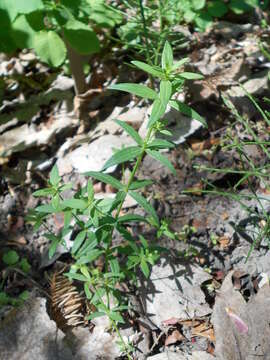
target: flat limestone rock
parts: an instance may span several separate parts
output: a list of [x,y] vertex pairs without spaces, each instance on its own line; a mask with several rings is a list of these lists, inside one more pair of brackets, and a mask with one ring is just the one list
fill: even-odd
[[183,320],[207,315],[212,312],[205,300],[205,296],[201,288],[202,283],[212,278],[198,266],[188,264],[176,263],[176,261],[168,258],[162,258],[159,264],[153,266],[150,277],[146,280],[142,279],[139,291],[141,299],[145,304],[146,317],[159,328],[163,327],[163,322],[172,318],[178,318]]
[[[113,154],[115,149],[120,149],[124,146],[134,145],[134,143],[130,137],[124,136],[119,136],[108,134],[109,135],[104,135],[89,144],[84,144],[80,146],[62,158],[58,158],[57,165],[58,166],[60,175],[63,175],[72,171],[73,168],[77,172],[81,173],[89,171],[100,171],[105,163]],[[115,170],[115,167],[110,167],[107,172],[111,172]]]
[[72,360],[74,358],[70,349],[64,345],[63,341],[64,335],[62,331],[58,329],[54,321],[50,320],[46,310],[46,300],[41,298],[36,298],[28,301],[20,308],[11,310],[0,324],[0,356],[1,360],[49,360]]

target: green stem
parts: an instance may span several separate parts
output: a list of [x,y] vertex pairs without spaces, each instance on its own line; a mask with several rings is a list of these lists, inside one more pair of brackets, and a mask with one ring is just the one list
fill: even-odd
[[[149,65],[152,65],[152,61],[151,60],[149,42],[148,43],[149,36],[144,12],[143,1],[144,0],[139,0],[140,13],[143,26],[144,35],[144,39],[146,54],[146,58]],[[149,77],[151,88],[154,88],[154,84],[152,75],[149,75]]]
[[142,149],[142,150],[137,159],[134,167],[131,173],[128,181],[124,191],[125,193],[125,195],[118,207],[117,212],[115,217],[116,219],[117,220],[121,211],[125,200],[129,190],[130,186],[132,183],[134,179],[136,173],[141,163],[147,147],[148,142],[151,136],[153,129],[153,127],[150,127],[148,130]]

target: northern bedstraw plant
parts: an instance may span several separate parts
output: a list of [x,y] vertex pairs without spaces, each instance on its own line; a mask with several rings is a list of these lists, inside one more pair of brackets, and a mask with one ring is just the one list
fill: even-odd
[[[174,95],[182,89],[185,79],[191,79],[202,78],[198,74],[183,72],[179,72],[179,68],[187,61],[187,58],[173,64],[173,53],[170,44],[166,42],[162,55],[161,67],[154,67],[142,62],[133,62],[134,65],[156,77],[160,80],[159,93],[144,85],[127,83],[113,85],[110,89],[124,91],[154,102],[148,124],[147,134],[144,139],[129,125],[121,121],[116,121],[131,138],[135,144],[118,151],[106,162],[101,172],[88,171],[85,175],[110,185],[118,191],[114,199],[96,199],[92,182],[88,180],[87,185],[75,193],[73,197],[65,200],[62,193],[67,189],[72,188],[72,184],[64,184],[55,165],[51,172],[47,188],[36,191],[35,196],[48,196],[51,200],[46,204],[40,205],[32,213],[30,218],[34,223],[34,228],[38,229],[43,223],[46,227],[45,219],[49,216],[56,213],[64,213],[64,226],[58,235],[48,232],[44,235],[51,241],[49,256],[53,256],[59,244],[66,246],[64,238],[74,227],[79,230],[69,251],[74,262],[65,276],[83,283],[85,294],[88,300],[97,309],[87,319],[92,319],[100,316],[107,315],[113,328],[119,336],[121,347],[130,359],[132,349],[124,341],[119,330],[119,324],[124,323],[123,314],[127,307],[119,290],[120,283],[129,281],[136,285],[136,272],[140,270],[147,278],[150,273],[150,268],[160,257],[159,247],[151,246],[143,236],[135,238],[126,225],[135,222],[146,222],[156,228],[160,236],[160,221],[155,211],[146,198],[142,196],[138,190],[152,183],[151,180],[136,180],[136,174],[146,153],[168,167],[175,175],[175,169],[168,159],[161,151],[165,149],[170,149],[174,147],[174,143],[156,137],[157,133],[169,134],[162,119],[168,106],[203,122],[202,118],[186,104],[174,99]],[[133,167],[127,182],[122,182],[103,171],[113,166],[131,161]],[[144,209],[148,217],[131,214],[122,215],[122,207],[128,194]],[[113,241],[113,236],[116,232],[123,240],[120,244]],[[96,266],[98,258],[104,263],[102,267]]]
[[[270,114],[267,110],[263,110],[256,100],[240,85],[248,98],[259,112],[262,120],[258,123],[253,123],[245,116],[241,115],[232,102],[227,97],[223,96],[223,101],[236,120],[235,126],[241,127],[241,138],[231,135],[232,128],[228,131],[223,147],[224,152],[233,150],[234,156],[237,160],[237,168],[210,168],[202,166],[196,166],[201,170],[207,170],[213,173],[222,173],[233,177],[237,176],[238,180],[229,190],[222,190],[209,182],[206,182],[208,189],[202,192],[226,197],[238,202],[244,210],[252,223],[252,227],[248,229],[236,226],[236,231],[243,232],[249,236],[251,243],[249,251],[247,253],[246,262],[254,248],[259,247],[262,241],[267,241],[270,250],[270,243],[269,239],[270,231],[270,220],[269,209],[270,201],[269,197],[270,185],[269,163],[270,159],[270,140],[265,129],[270,128]],[[249,191],[242,192],[243,186]],[[265,98],[265,103],[270,103],[269,99]],[[260,154],[261,159],[254,160]],[[261,190],[257,189],[261,186]]]

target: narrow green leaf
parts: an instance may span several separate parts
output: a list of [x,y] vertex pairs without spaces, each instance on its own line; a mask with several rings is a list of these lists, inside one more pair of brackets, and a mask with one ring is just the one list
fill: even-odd
[[164,46],[162,54],[162,58],[161,63],[162,61],[162,69],[165,70],[171,70],[171,68],[173,65],[173,52],[171,47],[168,41],[167,40]]
[[161,102],[163,103],[166,107],[171,97],[172,91],[172,85],[170,81],[166,80],[162,80],[160,84],[160,94],[159,94]]
[[90,263],[99,257],[103,252],[102,250],[94,249],[88,254],[79,258],[76,264],[81,265],[85,264]]
[[132,146],[120,150],[118,151],[114,154],[112,156],[104,165],[102,170],[105,170],[110,167],[119,164],[132,160],[136,157],[140,155],[141,151],[142,151],[140,147],[136,146]]
[[121,273],[120,272],[120,267],[119,263],[117,259],[113,259],[109,261],[110,265],[110,266],[112,273],[117,274]]
[[60,198],[58,193],[56,194],[52,197],[52,205],[54,209],[57,209],[59,206],[60,202]]
[[70,210],[66,211],[64,213],[64,228],[66,228],[70,225],[72,216],[72,211]]
[[111,311],[110,310],[109,317],[110,319],[114,321],[116,321],[120,323],[124,324],[125,322],[123,318],[119,312]]
[[182,66],[189,61],[189,58],[185,58],[181,59],[181,60],[177,62],[173,65],[171,70],[174,71],[178,69]]
[[187,105],[179,101],[175,100],[171,100],[169,103],[171,107],[172,107],[185,115],[202,123],[203,125],[203,126],[207,128],[207,124],[204,118],[201,117],[197,112]]
[[166,156],[162,155],[160,152],[153,150],[151,150],[147,149],[146,151],[149,156],[150,154],[150,156],[158,161],[168,168],[175,176],[177,175],[175,170],[173,166]]
[[50,188],[45,188],[43,189],[42,189],[35,191],[32,195],[36,197],[46,196],[48,195],[52,195],[55,191],[54,189]]
[[88,300],[92,300],[91,299],[93,295],[90,290],[89,288],[89,284],[85,283],[84,284],[84,291]]
[[87,203],[83,200],[79,199],[72,198],[74,199],[68,199],[63,201],[62,204],[65,208],[67,207],[69,208],[82,210],[86,208],[87,207]]
[[92,312],[89,316],[88,315],[86,319],[88,320],[92,320],[99,317],[105,316],[106,314],[105,312],[101,312],[97,311],[93,313]]
[[156,224],[159,224],[159,220],[154,208],[152,206],[142,195],[137,192],[131,191],[129,191],[130,196],[141,206],[143,207],[145,211],[151,215],[155,221]]
[[158,70],[146,63],[139,61],[131,61],[131,63],[140,69],[152,75],[161,79],[164,79],[165,77],[165,76],[161,68]]
[[135,95],[141,97],[154,100],[158,98],[158,94],[153,90],[146,86],[139,84],[125,83],[121,83],[123,84],[118,84],[112,85],[108,88],[112,90],[117,90],[127,92]]
[[155,138],[152,142],[147,145],[147,148],[154,149],[170,149],[175,148],[175,144],[172,142],[168,141],[164,139]]
[[88,180],[87,187],[88,201],[91,202],[93,201],[94,197],[94,190],[93,186],[92,181]]
[[101,172],[90,171],[85,173],[84,174],[84,175],[93,177],[94,178],[104,183],[112,185],[115,188],[119,190],[122,190],[124,187],[122,183],[121,185],[121,182],[113,177],[107,174],[105,174]]
[[126,214],[128,215],[124,215],[118,218],[117,222],[119,223],[136,222],[147,222],[147,219],[144,217],[139,215],[133,214]]
[[41,205],[35,208],[35,210],[41,213],[54,213],[59,212],[64,209],[62,207],[61,205],[58,209],[56,209],[50,204],[43,204],[45,205]]
[[85,282],[89,282],[89,279],[83,275],[82,274],[72,273],[64,273],[64,275],[65,275],[70,279],[72,279]]
[[56,186],[60,182],[61,178],[59,175],[58,169],[56,164],[55,164],[52,169],[50,173],[50,181],[51,185]]
[[143,140],[142,139],[136,130],[131,126],[125,122],[119,120],[115,120],[115,122],[123,128],[135,141],[138,145],[142,145],[143,144]]
[[84,230],[80,232],[79,232],[75,238],[74,241],[72,248],[72,254],[75,254],[81,246],[85,239],[86,235],[86,231]]
[[158,120],[160,120],[165,113],[166,111],[166,106],[160,99],[156,99],[153,104],[152,110],[147,126],[149,128],[155,124]]
[[55,253],[58,245],[60,241],[56,236],[52,241],[52,242],[49,248],[49,259],[51,259]]
[[150,274],[149,266],[148,265],[144,258],[142,258],[140,263],[140,267],[145,277],[148,278]]
[[189,72],[182,72],[184,73],[179,73],[178,76],[180,76],[182,78],[190,80],[200,80],[204,78],[204,76],[200,74]]
[[152,180],[137,180],[133,182],[132,183],[129,188],[131,190],[136,190],[146,186],[148,186],[154,183],[153,182]]

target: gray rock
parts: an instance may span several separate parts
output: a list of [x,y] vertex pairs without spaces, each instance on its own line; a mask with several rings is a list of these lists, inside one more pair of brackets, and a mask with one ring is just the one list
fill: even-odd
[[[120,149],[124,146],[132,145],[134,143],[133,140],[126,136],[105,135],[94,141],[89,144],[84,144],[79,147],[62,158],[58,159],[57,164],[60,174],[63,175],[70,172],[74,169],[76,171],[81,173],[89,171],[100,171],[104,165],[107,160],[113,155],[115,149]],[[106,171],[111,172],[115,170],[115,167],[111,167]]]
[[215,359],[215,357],[208,353],[201,351],[197,351],[192,353],[192,355],[180,353],[181,352],[174,352],[168,351],[146,358],[149,360],[210,360]]
[[149,280],[141,280],[141,285],[139,289],[140,296],[145,305],[146,318],[148,319],[159,328],[163,328],[163,322],[171,318],[188,319],[198,316],[204,316],[212,312],[205,300],[205,296],[201,288],[201,284],[205,281],[211,279],[210,275],[203,271],[200,267],[188,264],[181,264],[168,258],[162,258],[159,264],[153,266]]
[[63,344],[64,335],[61,330],[58,330],[54,321],[50,320],[46,310],[46,299],[37,298],[28,301],[23,307],[11,310],[5,318],[0,324],[0,353],[1,360],[28,360],[32,359],[39,360],[70,360],[74,359],[71,350]]

